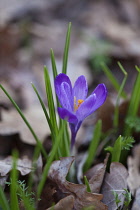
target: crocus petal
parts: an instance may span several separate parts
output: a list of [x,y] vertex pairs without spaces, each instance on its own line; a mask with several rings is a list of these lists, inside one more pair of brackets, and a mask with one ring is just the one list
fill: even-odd
[[96,102],[94,106],[94,108],[95,110],[99,108],[105,101],[107,96],[107,90],[105,85],[103,84],[99,84],[92,93],[92,94],[96,94]]
[[69,78],[66,74],[60,73],[55,79],[54,83],[55,85],[55,90],[58,97],[59,97],[60,91],[60,87],[63,82],[64,82],[68,83],[72,94],[72,87],[71,82]]
[[73,106],[74,102],[71,91],[69,84],[65,82],[64,82],[60,85],[59,90],[58,98],[63,108],[65,108],[72,112],[73,110]]
[[83,75],[79,77],[78,78],[75,83],[73,89],[73,96],[75,96],[78,101],[80,99],[85,100],[86,96],[87,98],[88,87],[87,82],[84,76]]
[[67,120],[68,122],[76,125],[78,121],[77,117],[73,114],[67,110],[68,109],[58,107],[58,113],[60,117],[61,118]]
[[78,119],[78,121],[82,121],[93,112],[95,111],[95,108],[94,108],[96,101],[96,94],[93,94],[91,95],[81,104],[76,113],[76,115]]

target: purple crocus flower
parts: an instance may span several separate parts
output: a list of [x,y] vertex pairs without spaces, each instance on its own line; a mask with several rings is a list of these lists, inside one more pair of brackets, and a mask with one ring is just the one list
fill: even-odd
[[55,88],[57,96],[62,107],[58,107],[58,113],[60,117],[61,118],[66,120],[70,123],[69,124],[71,131],[72,136],[71,139],[71,149],[72,149],[75,142],[76,135],[84,119],[91,114],[101,106],[105,101],[107,96],[107,92],[106,88],[104,84],[99,84],[91,94],[87,98],[88,89],[87,82],[84,76],[83,75],[77,78],[73,88],[71,82],[69,78],[66,74],[60,73],[55,79]]

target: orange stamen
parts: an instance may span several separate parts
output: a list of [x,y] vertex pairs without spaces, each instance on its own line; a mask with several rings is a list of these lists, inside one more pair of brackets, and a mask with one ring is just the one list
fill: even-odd
[[78,106],[80,106],[84,101],[85,100],[79,99],[78,102]]
[[85,100],[79,99],[78,102],[78,106],[76,103],[76,97],[74,97],[74,111],[78,111],[77,110],[84,101]]

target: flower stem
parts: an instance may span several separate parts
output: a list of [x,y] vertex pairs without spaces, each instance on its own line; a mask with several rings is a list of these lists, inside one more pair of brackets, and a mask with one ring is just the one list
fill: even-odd
[[71,130],[71,148],[70,148],[72,152],[73,147],[75,143],[75,140],[77,132],[72,132]]

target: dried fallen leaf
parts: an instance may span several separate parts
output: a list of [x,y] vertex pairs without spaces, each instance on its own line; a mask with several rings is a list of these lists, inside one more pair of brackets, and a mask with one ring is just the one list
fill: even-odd
[[66,196],[67,195],[65,195],[59,190],[58,189],[57,185],[52,181],[48,178],[47,179],[43,189],[40,199],[40,201],[39,201],[37,206],[37,210],[44,210],[48,208],[57,203]]
[[68,210],[72,210],[74,205],[74,196],[72,195],[70,195],[62,199],[54,206],[47,209],[48,210],[52,210],[53,207],[53,210],[63,210],[67,209]]
[[135,198],[133,203],[132,210],[139,210],[140,208],[140,189],[139,187],[136,191]]
[[4,176],[0,176],[0,185],[3,189],[5,187],[7,178],[8,178],[8,175]]
[[[18,112],[15,110],[8,111],[10,112],[4,111],[2,113],[2,117],[3,121],[0,124],[0,134],[3,135],[7,135],[15,133],[19,133],[23,142],[25,142],[29,144],[36,144],[35,140],[30,131],[23,120],[20,116]],[[36,133],[39,138],[39,139],[43,141],[46,135],[51,133],[50,132],[50,131],[44,114],[42,110],[41,106],[35,106],[25,111],[24,112],[24,113],[27,118],[27,119]]]
[[124,202],[124,197],[123,192],[124,194],[124,189],[127,188],[127,183],[126,178],[127,180],[128,173],[126,169],[122,164],[117,162],[112,162],[110,168],[110,173],[106,173],[103,183],[102,189],[101,192],[103,195],[104,196],[102,201],[107,205],[109,210],[116,210],[117,208],[115,201],[115,196],[114,198],[113,192],[115,192],[118,194],[118,198],[122,201],[118,204],[118,206],[122,206]]
[[107,162],[109,157],[109,153],[108,152],[106,159],[105,157],[104,163],[99,164],[90,169],[89,172],[92,170],[92,176],[89,180],[89,182],[90,188],[92,193],[100,193],[101,186],[102,184],[106,169]]
[[[23,176],[28,174],[33,170],[32,165],[32,161],[30,160],[26,157],[25,157],[21,159],[18,159],[17,164],[17,170],[19,170],[21,174],[22,176],[23,174]],[[10,171],[12,169],[13,161],[11,156],[8,157],[3,160],[0,160],[0,175],[2,176],[6,176]]]
[[128,169],[129,175],[127,181],[129,188],[132,194],[133,195],[134,195],[136,191],[140,186],[140,174],[139,170],[140,166],[140,144],[138,145],[136,145],[133,149],[133,157],[128,157],[127,163],[128,165]]
[[66,180],[66,176],[69,170],[71,165],[74,160],[74,157],[68,157],[64,158],[61,158],[60,161],[54,161],[50,168],[49,174],[48,175],[49,179],[50,179],[58,185],[59,189],[61,189],[62,192],[66,194],[66,193],[74,196],[74,209],[77,210],[90,206],[94,206],[94,209],[106,210],[107,208],[108,210],[107,206],[100,201],[103,197],[101,194],[90,193],[86,191],[86,186],[82,184],[76,184],[69,182]]

